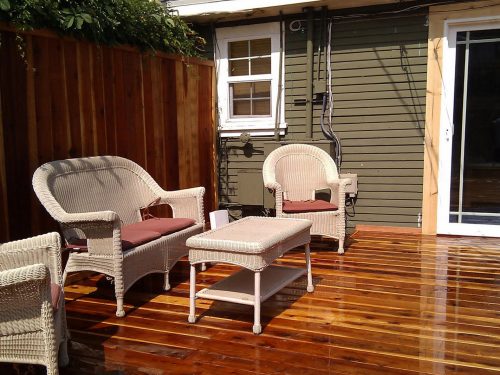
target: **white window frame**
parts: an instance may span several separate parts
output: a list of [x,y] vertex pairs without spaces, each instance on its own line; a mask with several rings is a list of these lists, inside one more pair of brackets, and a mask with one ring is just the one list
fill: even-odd
[[[274,135],[277,115],[279,120],[279,130],[282,135],[286,126],[284,119],[284,58],[282,62],[281,95],[278,96],[280,52],[280,27],[279,22],[268,23],[220,28],[216,28],[216,37],[215,56],[217,72],[218,111],[219,117],[219,129],[221,137],[237,137],[246,132],[253,136],[267,136]],[[271,74],[254,75],[249,78],[245,76],[229,76],[229,52],[228,47],[230,42],[244,40],[262,39],[271,38]],[[271,116],[257,117],[237,117],[231,118],[230,114],[231,108],[229,86],[230,82],[258,81],[271,80]],[[276,100],[280,96],[280,107],[276,109]]]

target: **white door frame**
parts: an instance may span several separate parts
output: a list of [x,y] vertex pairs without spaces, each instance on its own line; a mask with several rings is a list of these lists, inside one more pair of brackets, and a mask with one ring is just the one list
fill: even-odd
[[488,17],[457,19],[446,20],[444,26],[442,76],[442,95],[440,125],[439,160],[437,233],[444,234],[465,235],[495,237],[500,237],[500,225],[488,225],[457,223],[449,223],[450,205],[451,167],[453,124],[455,81],[456,43],[457,32],[500,28],[500,16]]

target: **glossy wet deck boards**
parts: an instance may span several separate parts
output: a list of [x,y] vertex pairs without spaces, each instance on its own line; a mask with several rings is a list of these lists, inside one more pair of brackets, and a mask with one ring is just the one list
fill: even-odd
[[[500,243],[499,239],[430,237],[402,234],[364,232],[355,234],[348,242],[347,252],[343,257],[331,250],[333,242],[315,240],[311,254],[315,292],[309,295],[305,290],[306,282],[305,275],[262,304],[263,333],[259,336],[252,335],[253,307],[222,302],[202,300],[197,301],[198,322],[193,325],[187,322],[189,298],[189,268],[186,260],[181,261],[172,273],[172,292],[161,293],[161,276],[146,277],[125,295],[127,316],[120,319],[114,317],[115,307],[111,285],[101,274],[66,287],[66,303],[72,340],[69,368],[61,369],[62,374],[108,373],[113,374],[255,374],[282,373],[297,374],[500,374]],[[197,290],[210,285],[236,271],[237,267],[217,264],[198,274]],[[279,261],[288,265],[304,265],[303,252],[293,250]]]

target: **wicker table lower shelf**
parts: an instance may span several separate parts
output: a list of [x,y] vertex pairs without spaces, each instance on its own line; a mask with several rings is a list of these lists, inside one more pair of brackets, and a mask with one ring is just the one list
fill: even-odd
[[[215,284],[196,293],[196,298],[202,298],[242,304],[251,305],[255,305],[254,286],[254,272],[247,269],[242,269],[224,280],[222,280]],[[306,269],[272,265],[266,268],[260,275],[260,302],[263,302],[289,284],[306,273]]]

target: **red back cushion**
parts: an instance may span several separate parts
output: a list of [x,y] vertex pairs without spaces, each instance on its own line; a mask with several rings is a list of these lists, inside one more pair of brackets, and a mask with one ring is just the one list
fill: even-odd
[[297,213],[314,212],[329,211],[333,211],[338,209],[338,207],[332,203],[321,200],[296,201],[295,201],[283,200],[283,212],[288,213]]
[[53,310],[56,311],[59,309],[59,304],[61,295],[61,291],[62,289],[60,286],[60,285],[53,283],[50,284],[51,290],[51,299]]

